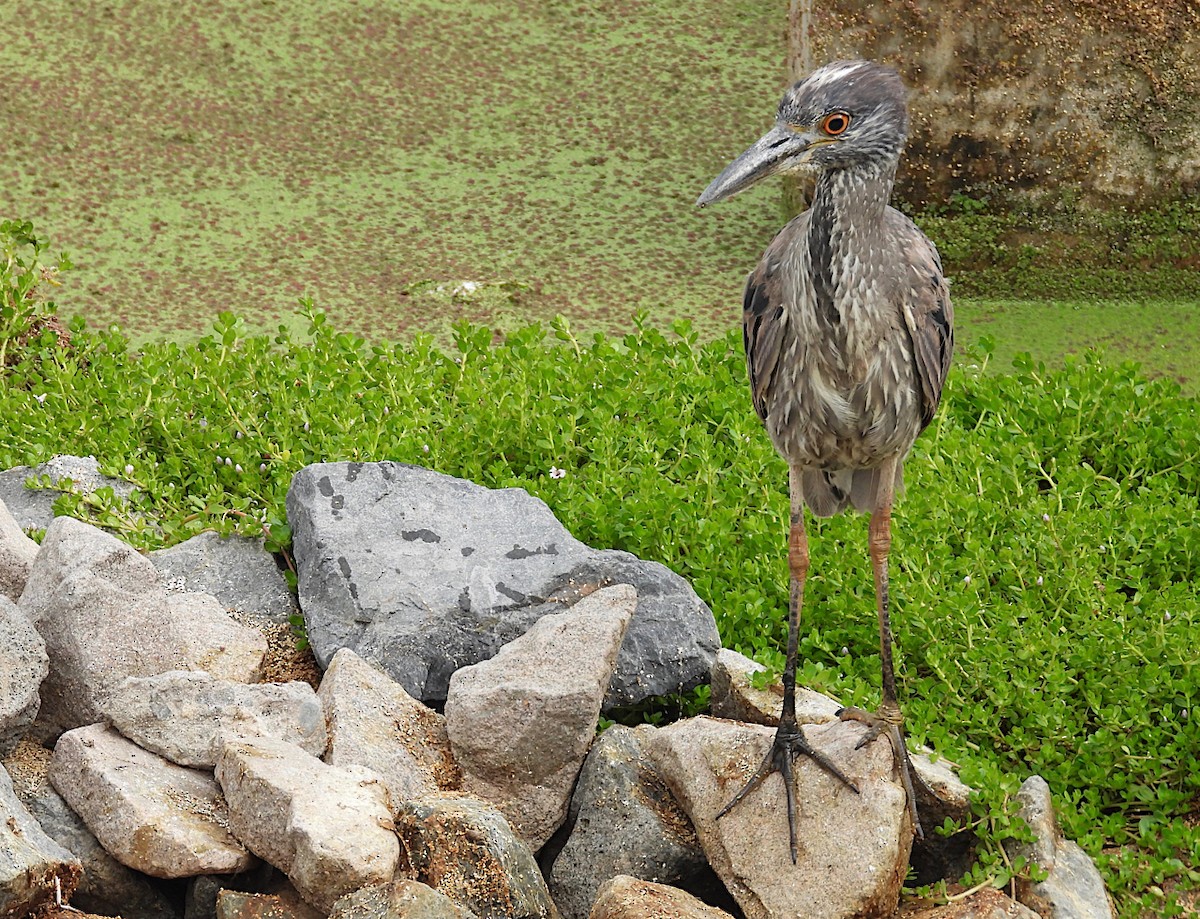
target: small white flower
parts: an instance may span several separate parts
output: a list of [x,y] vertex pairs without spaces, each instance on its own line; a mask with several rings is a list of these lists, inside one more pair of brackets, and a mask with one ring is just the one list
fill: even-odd
[[1039,575],[1036,579],[1036,585],[1039,587],[1043,586],[1044,580],[1043,582],[1043,577]]
[[1169,611],[1164,613],[1164,621],[1169,621],[1172,619],[1172,615]]
[[969,585],[971,582],[971,577],[968,573],[968,575],[964,576],[963,581],[964,585]]
[[422,447],[422,451],[427,454],[430,452],[430,448],[428,444],[423,444]]
[[840,655],[844,657],[849,655],[849,650],[847,646],[843,646],[840,651]]
[[243,472],[243,468],[239,464],[235,464],[234,468],[236,472],[240,474],[241,473]]
[[244,436],[242,431],[238,430],[235,434],[235,438],[240,440]]
[[264,463],[260,463],[260,472],[265,472],[267,468],[267,466],[265,462]]
[[222,457],[218,454],[216,458],[216,462],[218,466],[219,466],[223,465],[224,461]]
[[125,464],[124,471],[126,475],[132,475],[134,471],[134,466],[131,464]]
[[306,433],[310,431],[310,423],[306,420],[303,427],[303,429]]
[[44,393],[42,394],[38,394],[34,395],[34,399],[40,404],[44,404],[48,395]]
[[562,469],[552,465],[548,473],[552,479],[563,479],[567,474],[565,469]]
[[230,457],[225,457],[224,462],[225,467],[232,467],[233,463]]
[[1104,554],[1108,551],[1106,545],[1101,544],[1097,547],[1100,554]]
[[1050,516],[1048,513],[1044,513],[1043,512],[1042,519],[1044,523],[1049,523],[1050,521]]
[[207,428],[208,424],[207,420],[204,418],[200,418],[198,422],[200,428]]

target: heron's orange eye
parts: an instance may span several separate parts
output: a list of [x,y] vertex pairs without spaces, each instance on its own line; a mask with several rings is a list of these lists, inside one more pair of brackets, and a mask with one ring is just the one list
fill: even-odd
[[835,137],[841,135],[848,129],[851,119],[849,113],[841,111],[837,111],[829,114],[824,117],[820,125],[821,129],[825,134]]

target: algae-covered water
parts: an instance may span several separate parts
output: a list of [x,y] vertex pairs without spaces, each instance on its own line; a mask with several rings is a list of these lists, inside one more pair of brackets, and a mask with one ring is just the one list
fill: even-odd
[[562,312],[581,328],[625,328],[635,310],[648,309],[664,322],[686,315],[724,329],[736,321],[740,281],[781,219],[776,189],[766,187],[744,206],[699,214],[692,204],[709,179],[768,123],[784,79],[782,17],[772,4],[629,0],[605,4],[552,0],[459,3],[422,0],[296,4],[259,0],[180,4],[171,0],[121,0],[93,5],[44,0],[8,24],[0,116],[10,151],[4,159],[4,213],[33,221],[79,268],[59,302],[96,325],[120,323],[132,334],[181,336],[206,330],[219,310],[232,309],[268,327],[293,313],[297,298],[310,295],[338,326],[376,337],[444,328],[455,316],[510,324]]
[[[296,321],[296,300],[310,296],[338,328],[383,340],[425,330],[444,340],[455,318],[507,328],[563,313],[577,331],[625,331],[641,309],[659,326],[689,317],[705,335],[723,332],[739,323],[742,280],[785,217],[778,184],[767,182],[726,204],[698,212],[693,202],[711,178],[769,124],[784,84],[786,3],[652,0],[481,0],[338,0],[314,5],[262,0],[115,0],[94,4],[42,0],[11,19],[0,52],[0,127],[5,137],[0,217],[28,219],[77,265],[57,297],[64,314],[81,313],[94,327],[119,323],[133,339],[196,337],[226,308],[262,329]],[[1186,382],[1200,377],[1200,314],[1195,303],[1056,303],[972,300],[956,296],[961,342],[992,334],[999,366],[1025,348],[1048,360],[1096,344]]]

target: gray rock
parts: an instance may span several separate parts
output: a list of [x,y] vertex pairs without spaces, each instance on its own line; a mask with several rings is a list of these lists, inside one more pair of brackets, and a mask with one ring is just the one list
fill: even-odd
[[492,659],[458,670],[451,678],[446,706],[446,724],[454,756],[462,771],[464,791],[495,804],[536,852],[566,819],[572,788],[595,732],[601,705],[616,663],[617,653],[638,601],[633,587],[620,584],[591,594],[566,613],[545,615],[525,634],[505,645]]
[[402,842],[401,873],[437,889],[460,906],[471,910],[482,919],[558,919],[559,915],[531,851],[499,812],[488,804],[463,795],[442,793],[402,802],[396,815],[396,830]]
[[476,914],[469,909],[460,906],[440,892],[420,882],[403,878],[397,878],[391,882],[367,887],[339,899],[327,919],[477,919]]
[[175,546],[150,553],[149,557],[158,569],[169,588],[211,594],[228,610],[246,614],[253,619],[284,623],[300,609],[274,559],[265,549],[263,540],[237,536],[223,537],[213,532],[205,532]]
[[365,659],[378,661],[412,696],[434,705],[442,703],[453,671],[488,658],[545,614],[560,612],[594,588],[617,582],[634,585],[639,597],[638,612],[630,626],[605,706],[633,704],[650,696],[684,690],[706,681],[719,640],[712,614],[684,580],[664,567],[622,552],[593,550],[571,536],[542,502],[519,489],[492,490],[422,468],[387,462],[318,464],[304,468],[294,478],[286,501],[299,574],[300,601],[317,661],[326,667],[336,650],[349,646]]
[[36,906],[54,901],[58,892],[66,899],[74,891],[81,877],[81,865],[73,855],[48,836],[16,796],[10,776],[4,768],[0,768],[0,916],[15,917],[28,915]]
[[39,688],[49,672],[49,663],[43,639],[19,608],[5,596],[0,595],[0,757],[7,755],[16,745],[36,718],[40,705]]
[[769,748],[775,731],[769,728],[701,717],[685,720],[661,729],[650,736],[649,752],[675,796],[692,821],[710,863],[748,919],[787,915],[818,919],[841,919],[853,915],[887,916],[895,908],[907,869],[913,832],[903,787],[895,777],[892,751],[885,736],[859,749],[855,749],[867,729],[858,723],[838,722],[806,728],[807,741],[838,765],[857,786],[858,794],[836,782],[807,757],[799,757],[795,763],[798,861],[791,863],[784,788],[776,773],[718,821],[716,817],[758,767]]
[[6,597],[15,603],[20,597],[38,549],[37,544],[27,536],[2,501],[0,501],[0,596]]
[[1037,837],[1035,842],[1009,846],[1010,858],[1022,857],[1048,872],[1046,879],[1035,884],[1023,879],[1018,882],[1017,899],[1045,919],[1112,919],[1114,912],[1100,873],[1091,859],[1077,843],[1062,838],[1054,812],[1049,786],[1040,776],[1033,775],[1023,783],[1017,794],[1018,812]]
[[42,685],[42,706],[34,730],[39,740],[50,740],[63,731],[100,720],[98,696],[128,676],[146,676],[169,670],[205,670],[217,677],[247,682],[258,677],[267,645],[261,633],[231,621],[214,598],[201,594],[166,594],[154,565],[126,544],[96,528],[68,517],[59,517],[49,526],[21,599],[21,611],[35,622],[46,643],[51,672]]
[[365,661],[347,647],[336,653],[323,677],[317,694],[324,708],[330,743],[325,760],[334,766],[361,765],[376,771],[385,783],[392,801],[396,802],[442,790],[455,790],[461,785],[461,776],[452,755],[443,717],[410,696],[402,686],[377,667]]
[[[778,678],[762,689],[755,688],[751,680],[752,674],[766,670],[764,666],[737,652],[727,649],[720,649],[714,661],[711,682],[711,712],[714,717],[773,726],[777,724],[782,704],[783,686]],[[796,709],[797,721],[802,724],[821,724],[836,720],[841,703],[827,696],[802,686],[796,686]]]
[[95,724],[64,733],[56,745],[48,773],[52,784],[110,854],[129,867],[157,878],[179,878],[211,873],[231,873],[246,869],[253,861],[247,850],[229,833],[227,811],[219,789],[209,774],[181,767],[135,745],[104,724]]
[[647,724],[632,728],[614,724],[598,737],[583,764],[571,802],[568,823],[570,834],[547,874],[551,893],[565,919],[588,919],[602,885],[619,875],[673,886],[708,872],[708,866],[692,824],[672,796],[663,779],[647,755],[644,747],[656,729]]
[[628,876],[620,875],[611,879],[600,889],[594,909],[590,915],[590,919],[732,919],[729,913],[706,904],[687,893],[672,887]]
[[306,901],[326,913],[337,899],[361,887],[392,879],[400,856],[386,790],[377,774],[357,765],[341,768],[328,765],[294,745],[268,737],[230,739],[225,745],[215,769],[228,803],[230,825],[234,833],[254,852],[286,874]]
[[327,739],[323,709],[311,686],[302,682],[251,684],[216,679],[204,671],[168,671],[150,677],[128,677],[110,692],[100,695],[100,712],[124,735],[142,747],[183,766],[213,768],[222,750],[224,735],[264,735],[295,743],[314,756],[324,755]]
[[46,529],[54,518],[53,505],[61,491],[53,489],[33,489],[26,487],[27,480],[44,476],[57,485],[65,484],[65,480],[70,480],[75,490],[87,495],[102,487],[110,487],[117,497],[128,498],[136,488],[131,483],[100,474],[97,458],[60,455],[36,466],[21,466],[0,472],[0,497],[22,529]]

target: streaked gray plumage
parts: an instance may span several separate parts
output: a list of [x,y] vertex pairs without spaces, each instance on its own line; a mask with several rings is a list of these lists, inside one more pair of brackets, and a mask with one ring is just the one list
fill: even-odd
[[865,61],[845,61],[821,67],[789,90],[779,107],[776,125],[718,176],[699,199],[700,206],[725,198],[769,175],[798,170],[816,173],[812,205],[777,234],[748,280],[744,298],[743,329],[753,403],[777,449],[789,464],[792,510],[789,556],[792,586],[784,708],[773,751],[730,808],[776,769],[784,774],[792,821],[791,757],[800,752],[814,757],[825,770],[852,787],[839,769],[809,748],[795,721],[793,699],[799,614],[809,562],[802,507],[821,517],[838,513],[850,506],[871,514],[870,546],[875,578],[883,663],[883,700],[878,714],[847,709],[841,717],[868,723],[871,738],[885,732],[892,742],[908,794],[916,832],[920,831],[892,669],[887,574],[891,504],[900,486],[902,463],[916,438],[935,415],[951,360],[953,311],[936,248],[909,219],[888,204],[908,128],[904,87],[895,70]]

